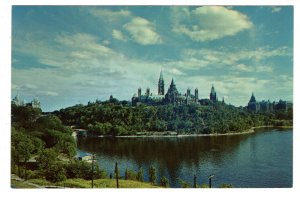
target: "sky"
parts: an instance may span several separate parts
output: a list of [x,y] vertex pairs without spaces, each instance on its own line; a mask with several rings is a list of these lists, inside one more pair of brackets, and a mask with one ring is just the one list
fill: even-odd
[[173,77],[178,91],[184,94],[189,87],[192,91],[198,87],[200,98],[208,98],[213,83],[220,101],[224,96],[225,102],[238,106],[246,106],[253,91],[257,100],[264,100],[277,101],[281,99],[293,102],[293,6],[133,6],[13,6],[12,13],[12,79],[11,86],[12,90],[11,99],[17,94],[28,102],[37,96],[41,103],[43,111],[52,111],[81,103],[86,105],[88,101],[107,100],[111,95],[120,100],[130,100],[140,86],[144,94],[148,86],[153,94],[157,94],[157,86],[161,69],[164,77],[166,91]]

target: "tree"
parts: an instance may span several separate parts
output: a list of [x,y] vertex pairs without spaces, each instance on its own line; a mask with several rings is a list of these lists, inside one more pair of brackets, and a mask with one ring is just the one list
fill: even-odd
[[32,128],[33,126],[34,121],[41,115],[41,109],[37,108],[33,108],[28,106],[21,106],[11,105],[11,111],[12,119],[12,123],[17,123],[18,125],[19,126],[28,129]]
[[46,180],[47,180],[51,182],[58,182],[66,180],[67,176],[66,178],[66,171],[64,167],[60,162],[56,162],[55,164],[50,166],[49,168],[45,170],[45,175],[44,173]]
[[162,187],[169,187],[169,180],[164,176],[162,177],[161,178],[160,182]]
[[57,159],[58,153],[53,149],[46,149],[42,151],[37,159],[37,160],[39,163],[39,168],[41,173],[46,179],[47,180],[53,182],[57,182],[65,180],[67,178],[67,174],[63,164],[62,163],[57,161]]
[[12,157],[13,163],[16,163],[18,167],[18,174],[20,177],[20,167],[21,163],[24,163],[25,167],[25,179],[27,178],[26,176],[27,162],[30,158],[33,153],[38,150],[34,147],[34,144],[30,137],[27,135],[21,132],[19,132],[13,129],[12,132]]
[[124,180],[128,180],[128,169],[126,167],[125,173]]
[[141,182],[143,182],[144,178],[143,177],[143,170],[144,169],[140,168],[137,174],[137,180]]
[[156,171],[155,167],[151,165],[149,169],[149,176],[150,182],[154,185],[156,181]]

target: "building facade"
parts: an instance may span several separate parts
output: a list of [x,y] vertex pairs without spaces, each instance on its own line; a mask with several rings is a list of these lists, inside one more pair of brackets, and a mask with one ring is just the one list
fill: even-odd
[[138,92],[137,97],[135,94],[132,98],[132,105],[136,106],[142,103],[150,105],[162,105],[167,104],[178,105],[182,105],[186,104],[186,105],[194,103],[195,104],[199,104],[199,93],[197,87],[194,91],[194,94],[192,94],[191,89],[187,89],[186,93],[182,94],[178,91],[176,87],[175,81],[172,77],[172,80],[168,89],[166,93],[165,94],[164,80],[162,71],[161,70],[158,82],[158,90],[157,95],[151,93],[149,88],[147,88],[145,94],[142,94],[142,89],[138,87]]
[[210,96],[210,100],[213,102],[217,102],[218,98],[217,100],[217,95],[213,84],[212,86]]
[[39,100],[37,99],[39,98],[34,98],[31,102],[27,103],[26,104],[25,100],[22,100],[19,95],[18,93],[13,99],[12,98],[11,104],[18,106],[29,106],[33,108],[41,108],[41,104]]
[[260,101],[256,101],[254,94],[252,92],[252,94],[248,103],[247,108],[249,111],[256,112],[269,112],[281,110],[286,111],[291,108],[293,107],[293,106],[292,102],[284,101],[280,99],[278,102],[274,101],[272,102],[269,100],[265,101],[265,100]]

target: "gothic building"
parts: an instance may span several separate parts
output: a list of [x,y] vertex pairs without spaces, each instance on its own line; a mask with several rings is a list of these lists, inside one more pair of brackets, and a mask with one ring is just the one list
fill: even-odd
[[25,101],[20,99],[20,97],[18,93],[14,98],[13,98],[11,103],[17,106],[24,106],[25,105]]
[[290,108],[292,108],[292,104],[291,102],[283,101],[280,98],[279,102],[274,102],[276,101],[270,102],[270,100],[266,101],[265,100],[259,101],[261,102],[256,101],[254,94],[252,93],[251,97],[248,103],[247,109],[250,111],[256,112],[263,111],[270,111],[282,110],[286,111]]
[[256,112],[260,110],[260,106],[258,102],[257,103],[254,95],[252,92],[252,95],[248,103],[248,110],[251,111],[255,111]]
[[164,95],[164,81],[162,73],[162,72],[161,70],[158,84],[158,95]]
[[172,79],[171,83],[165,95],[164,82],[162,71],[161,70],[158,82],[158,93],[159,94],[155,95],[151,93],[149,88],[146,89],[146,92],[143,96],[141,88],[138,88],[138,92],[137,97],[135,94],[132,98],[132,105],[137,105],[141,103],[142,103],[150,105],[157,105],[168,104],[179,105],[195,103],[198,104],[199,102],[199,95],[197,87],[194,92],[194,96],[189,88],[185,94],[182,94],[177,90],[175,82],[173,78]]
[[40,101],[36,98],[34,98],[31,102],[27,103],[26,104],[25,100],[21,100],[19,94],[18,94],[12,99],[11,104],[18,106],[29,106],[33,108],[41,108],[41,106]]
[[210,100],[213,102],[216,102],[217,101],[217,97],[216,92],[214,88],[214,85],[212,85],[210,96]]

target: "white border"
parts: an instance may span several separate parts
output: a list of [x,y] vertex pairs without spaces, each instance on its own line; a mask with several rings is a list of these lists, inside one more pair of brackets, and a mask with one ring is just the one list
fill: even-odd
[[[74,0],[14,0],[6,1],[1,1],[0,10],[0,36],[1,50],[0,55],[1,59],[0,64],[0,88],[1,92],[0,99],[0,135],[1,133],[0,142],[0,169],[1,173],[0,180],[0,187],[2,195],[17,195],[22,196],[28,194],[32,196],[52,196],[56,194],[82,196],[87,194],[103,196],[121,195],[125,194],[129,196],[136,195],[150,196],[159,195],[173,195],[177,196],[190,195],[206,196],[210,195],[235,196],[251,196],[255,195],[282,196],[284,195],[295,196],[299,190],[300,185],[299,178],[300,174],[299,169],[299,125],[296,121],[299,117],[297,111],[299,107],[299,76],[299,40],[300,31],[299,26],[299,13],[300,9],[298,1],[292,0],[253,0],[249,1],[233,0],[227,0],[226,3],[221,0],[208,1],[191,0],[187,2],[170,0],[158,1],[148,0],[143,2],[135,0],[109,0],[111,1],[87,0],[82,1]],[[73,190],[69,189],[65,190],[41,190],[36,189],[34,190],[10,189],[10,184],[10,109],[11,71],[11,11],[12,5],[293,5],[294,7],[294,88],[294,95],[293,99],[294,105],[294,145],[293,149],[294,151],[293,165],[294,171],[293,188],[289,189],[241,189],[221,190],[217,189],[211,190],[189,190],[177,189],[165,190],[159,189],[154,190],[148,189],[121,190],[111,189],[79,190],[80,189]]]

